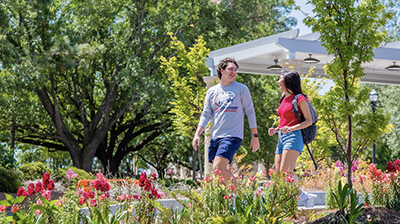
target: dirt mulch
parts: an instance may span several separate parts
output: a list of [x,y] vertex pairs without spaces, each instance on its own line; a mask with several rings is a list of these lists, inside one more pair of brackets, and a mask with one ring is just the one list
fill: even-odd
[[[400,211],[390,210],[392,209],[387,209],[383,207],[367,207],[356,220],[358,222],[368,224],[374,218],[373,224],[393,224],[400,223]],[[310,210],[304,210],[300,211],[298,217],[288,220],[293,222],[293,224],[340,224],[340,222],[333,221],[334,217],[338,210],[315,210],[312,215],[316,216],[323,215],[323,217],[318,219],[314,221],[308,221],[307,219],[310,215],[309,216]]]

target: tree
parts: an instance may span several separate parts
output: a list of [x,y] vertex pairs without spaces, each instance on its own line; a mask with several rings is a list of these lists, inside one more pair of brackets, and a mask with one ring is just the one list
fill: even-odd
[[309,17],[305,18],[305,23],[312,28],[313,32],[318,32],[321,34],[320,39],[327,52],[335,57],[332,62],[326,65],[325,72],[334,82],[334,86],[329,92],[325,94],[324,99],[316,102],[318,108],[322,108],[321,119],[325,120],[329,127],[334,133],[342,154],[345,156],[348,169],[347,178],[348,183],[352,188],[352,175],[351,168],[353,161],[357,159],[360,154],[372,140],[376,139],[389,130],[388,118],[380,110],[373,114],[359,114],[359,106],[368,99],[369,88],[360,88],[359,84],[360,78],[364,76],[363,71],[362,64],[371,61],[373,57],[373,49],[378,47],[385,39],[385,32],[379,32],[385,24],[386,20],[390,15],[384,11],[384,6],[378,1],[374,1],[366,0],[361,2],[353,0],[340,0],[328,1],[312,0],[309,2],[315,6],[314,12],[316,16],[313,18]]
[[[238,82],[245,84],[248,88],[251,94],[255,110],[260,144],[260,148],[257,152],[253,152],[249,149],[251,138],[251,134],[247,118],[247,116],[245,117],[244,138],[241,146],[237,153],[239,155],[246,154],[242,161],[244,163],[251,164],[255,162],[262,162],[267,170],[274,162],[275,152],[276,148],[277,136],[268,136],[268,130],[273,124],[274,120],[277,115],[277,110],[279,106],[280,92],[278,82],[279,77],[275,76],[244,74],[239,74],[236,78]],[[274,125],[275,127],[279,124],[277,120]]]
[[0,93],[2,97],[0,104],[0,124],[2,132],[0,136],[3,142],[16,142],[46,147],[53,151],[64,151],[69,153],[75,166],[87,171],[91,170],[94,157],[98,157],[105,169],[116,173],[123,158],[130,153],[139,151],[164,133],[172,125],[168,113],[171,107],[167,78],[159,71],[161,55],[169,58],[175,53],[170,49],[168,31],[172,32],[188,46],[192,44],[193,37],[204,34],[212,44],[211,50],[246,41],[255,38],[286,30],[294,24],[294,20],[283,16],[290,10],[283,7],[289,5],[283,1],[271,2],[270,0],[254,1],[236,0],[234,5],[229,1],[222,1],[218,4],[207,1],[156,1],[152,0],[132,1],[105,0],[83,1],[76,0],[12,1],[0,0],[0,33]]
[[[206,92],[205,85],[202,77],[209,75],[209,71],[206,65],[205,57],[209,55],[210,50],[205,47],[206,44],[201,36],[196,41],[193,47],[189,48],[189,51],[186,50],[184,44],[175,37],[172,37],[172,49],[176,49],[176,55],[168,59],[168,60],[162,57],[162,65],[165,69],[165,73],[170,75],[172,84],[171,87],[174,97],[171,103],[173,107],[171,110],[173,125],[178,133],[187,138],[192,139],[196,131],[201,115],[204,102],[204,97]],[[192,165],[193,163],[193,178],[195,181],[196,159],[196,153],[193,149]],[[200,153],[201,149],[197,151]]]
[[[164,78],[158,74],[158,55],[166,51],[169,38],[166,34],[167,27],[171,27],[172,16],[165,11],[165,5],[146,3],[128,6],[125,2],[109,0],[96,2],[66,1],[16,2],[7,4],[0,14],[5,18],[1,27],[2,33],[0,51],[0,59],[2,63],[2,93],[6,96],[1,108],[3,113],[1,124],[5,127],[16,126],[16,141],[41,146],[70,153],[74,166],[90,171],[93,159],[96,155],[108,170],[115,172],[124,156],[131,151],[136,151],[161,134],[161,129],[171,125],[166,116],[169,107],[167,103],[154,103],[167,101],[163,88],[155,80]],[[13,95],[12,89],[18,89],[17,93]],[[10,117],[19,122],[15,125]],[[155,18],[164,18],[161,23]]]

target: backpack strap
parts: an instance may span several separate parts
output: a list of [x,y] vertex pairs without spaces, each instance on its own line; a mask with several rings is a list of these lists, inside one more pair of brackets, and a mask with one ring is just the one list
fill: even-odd
[[299,109],[297,103],[298,105],[298,99],[300,95],[304,95],[303,96],[305,95],[301,93],[296,95],[295,95],[292,101],[292,109],[293,107],[292,114],[293,112],[295,113],[297,118],[298,118],[299,122],[301,122],[300,114]]

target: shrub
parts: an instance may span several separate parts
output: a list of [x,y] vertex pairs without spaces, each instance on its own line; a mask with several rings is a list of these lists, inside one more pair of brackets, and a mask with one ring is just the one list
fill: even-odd
[[40,162],[33,162],[33,163],[21,165],[20,170],[22,174],[21,175],[21,179],[24,181],[34,180],[41,179],[43,174],[43,173],[47,172],[50,173],[50,169],[46,167],[46,166],[44,163]]
[[0,192],[16,193],[18,189],[18,187],[22,184],[20,180],[20,173],[14,170],[8,169],[6,169],[2,167],[0,167]]
[[[62,182],[67,188],[71,189],[75,189],[77,186],[78,181],[84,179],[95,179],[95,177],[91,174],[82,169],[80,169],[75,167],[72,167],[68,168],[63,168],[53,172],[52,176],[53,176],[54,181],[58,182]],[[77,177],[70,180],[67,178],[66,177],[69,169],[71,169],[74,173],[78,175]]]

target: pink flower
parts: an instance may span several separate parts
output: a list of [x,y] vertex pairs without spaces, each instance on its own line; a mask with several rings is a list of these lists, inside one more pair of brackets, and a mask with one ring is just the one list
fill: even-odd
[[69,169],[68,170],[68,171],[66,175],[66,178],[70,180],[70,181],[75,178],[78,177],[78,174],[75,174],[73,170]]
[[256,176],[252,175],[249,177],[249,181],[255,181],[256,180]]
[[12,214],[13,213],[17,212],[20,208],[19,209],[19,205],[14,205],[16,204],[12,205],[11,210]]
[[213,178],[211,176],[207,176],[205,179],[206,182],[212,182]]
[[257,197],[260,197],[261,191],[262,193],[261,189],[258,189],[254,192]]
[[41,206],[45,206],[44,205],[40,198],[38,199],[36,204]]
[[218,181],[220,181],[222,183],[224,180],[225,179],[221,176],[220,175]]
[[157,175],[158,174],[154,173],[150,176],[155,180],[157,179]]
[[219,174],[221,174],[221,171],[219,169],[215,169],[214,172],[214,173]]
[[42,193],[43,198],[44,197],[45,198],[49,201],[51,197],[51,191],[49,190],[45,191]]
[[266,188],[270,186],[271,185],[271,181],[268,181],[264,183],[264,187]]
[[41,210],[35,210],[35,215],[38,216],[41,214]]

